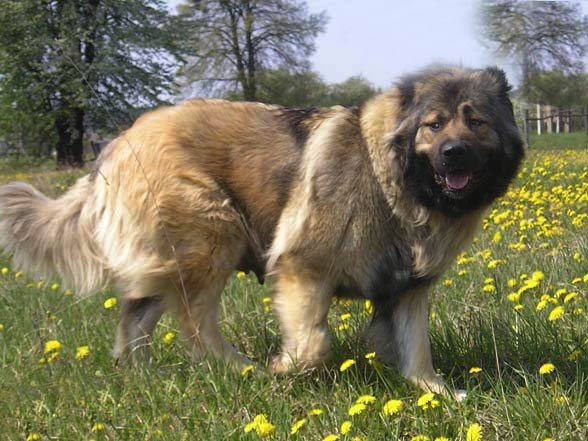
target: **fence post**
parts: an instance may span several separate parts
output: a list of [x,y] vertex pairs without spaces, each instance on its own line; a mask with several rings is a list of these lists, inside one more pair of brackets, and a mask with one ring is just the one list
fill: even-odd
[[537,111],[537,134],[540,135],[542,134],[542,109],[540,104],[538,104],[536,105]]
[[[530,148],[529,123],[529,110],[525,108],[524,115],[523,126],[523,130],[527,146],[527,148]],[[588,120],[588,113],[587,115],[587,122]],[[588,124],[587,126],[587,131],[588,129]]]

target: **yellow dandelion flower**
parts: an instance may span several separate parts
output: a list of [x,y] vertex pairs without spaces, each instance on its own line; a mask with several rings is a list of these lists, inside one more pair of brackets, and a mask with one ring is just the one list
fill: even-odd
[[565,311],[563,307],[561,306],[556,306],[550,313],[548,319],[550,321],[554,321],[560,319],[563,315]]
[[50,287],[50,288],[52,291],[56,291],[58,290],[60,285],[57,283],[53,283]]
[[573,292],[571,293],[566,295],[564,299],[564,304],[566,304],[570,302],[575,299],[578,295],[578,293],[577,292]]
[[19,272],[16,272],[14,277],[16,278],[14,279],[17,279],[23,276],[23,272],[22,271],[18,271]]
[[516,286],[518,282],[516,279],[511,279],[513,278],[509,279],[508,278],[507,285],[508,287],[512,288]]
[[117,301],[116,297],[112,297],[107,299],[106,299],[103,304],[103,307],[106,309],[110,309],[117,305]]
[[572,281],[571,283],[574,284],[580,284],[578,283],[582,282],[582,278],[578,277],[575,277]]
[[269,436],[275,432],[275,426],[268,421],[267,417],[263,414],[259,414],[254,417],[253,421],[249,423],[245,426],[244,431],[247,433],[254,431],[261,437]]
[[496,290],[495,286],[493,285],[488,284],[483,287],[483,292],[495,292]]
[[357,403],[353,405],[348,409],[348,415],[352,416],[361,414],[367,407],[366,404],[361,403]]
[[307,418],[302,418],[293,423],[291,427],[290,434],[293,435],[297,433],[307,422]]
[[356,364],[356,361],[353,359],[347,359],[341,364],[340,368],[340,372],[343,372],[347,370],[351,367]]
[[543,272],[541,271],[536,271],[532,273],[531,279],[537,281],[541,281],[543,280],[545,276]]
[[428,436],[424,435],[416,435],[411,438],[410,441],[430,441],[430,439]]
[[352,427],[352,422],[347,420],[341,424],[340,431],[341,435],[345,435],[349,433]]
[[482,372],[483,369],[480,367],[474,366],[469,369],[469,373],[472,374],[476,374]]
[[4,326],[1,322],[0,325],[0,332],[4,330]]
[[67,296],[69,296],[73,294],[73,291],[70,289],[66,289],[63,294]]
[[344,313],[340,315],[340,319],[344,321],[349,320],[347,319],[351,318],[351,314],[349,313]]
[[338,330],[341,331],[345,331],[351,328],[350,327],[348,324],[344,323],[345,324],[341,324],[338,326]]
[[243,369],[241,371],[241,376],[245,376],[249,374],[250,372],[254,371],[254,365],[250,364],[243,367]]
[[466,441],[481,441],[482,439],[482,428],[479,424],[475,423],[468,427],[466,434]]
[[584,275],[583,278],[583,282],[588,283],[588,273]]
[[463,276],[467,274],[468,272],[467,270],[463,269],[458,271],[458,276]]
[[435,408],[436,407],[440,405],[440,402],[436,399],[435,398],[436,394],[434,393],[425,393],[419,397],[417,401],[417,405],[423,409]]
[[492,240],[493,243],[497,243],[501,242],[502,238],[502,235],[500,231],[498,231],[493,235]]
[[445,286],[450,286],[454,285],[454,283],[452,279],[444,279],[442,283],[444,287]]
[[544,363],[539,369],[539,371],[540,375],[544,375],[549,374],[555,371],[555,366],[551,363]]
[[60,351],[62,347],[61,343],[57,340],[50,340],[45,343],[44,348],[44,353],[46,354]]
[[166,333],[163,338],[163,342],[166,344],[170,344],[174,339],[176,334],[174,332],[170,331]]
[[489,269],[493,269],[506,262],[502,259],[493,259],[495,260],[491,260],[487,265],[488,270]]
[[436,441],[450,441],[450,439],[446,437],[440,436],[442,437],[437,437],[433,440]]
[[81,360],[85,358],[89,355],[89,347],[88,345],[84,345],[76,348],[76,352],[75,359],[77,360]]
[[355,403],[360,404],[370,404],[376,401],[376,400],[375,396],[367,394],[366,395],[362,395],[358,397]]
[[314,416],[319,416],[323,414],[323,410],[319,408],[314,408],[309,411],[309,415]]
[[339,436],[335,434],[330,434],[328,435],[321,440],[323,441],[335,441],[339,440]]
[[370,353],[366,353],[364,357],[368,360],[371,360],[376,358],[376,352],[368,352]]
[[41,435],[37,433],[32,433],[27,436],[26,441],[38,441],[41,439]]
[[543,441],[554,441],[554,439],[550,437],[546,437],[548,438],[544,438]]
[[1,271],[2,274],[5,275],[9,273],[9,269],[7,267],[3,267]]
[[394,415],[398,413],[403,409],[404,405],[403,401],[395,399],[393,399],[388,401],[384,404],[383,409],[384,414],[390,416]]
[[373,313],[373,305],[371,301],[369,300],[365,300],[364,303],[364,310],[369,313]]
[[578,350],[574,350],[572,353],[571,352],[567,358],[570,362],[576,361],[580,354],[580,351]]
[[519,302],[521,297],[521,293],[517,293],[513,292],[513,293],[508,294],[507,297],[508,300],[514,303]]
[[246,277],[246,273],[242,271],[238,271],[240,272],[237,272],[236,276],[238,279],[242,279],[242,278]]
[[95,433],[100,432],[105,430],[105,425],[102,423],[96,423],[92,426],[91,431]]
[[539,311],[543,310],[547,305],[548,304],[548,300],[543,299],[538,302],[536,306],[536,310]]

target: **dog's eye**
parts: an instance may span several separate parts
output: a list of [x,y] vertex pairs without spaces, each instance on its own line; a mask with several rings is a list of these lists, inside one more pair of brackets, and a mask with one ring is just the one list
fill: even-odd
[[481,120],[472,118],[472,119],[469,120],[470,125],[474,127],[478,127],[484,124],[485,124],[485,122]]
[[433,122],[426,125],[433,131],[437,131],[441,129],[442,125],[440,122]]

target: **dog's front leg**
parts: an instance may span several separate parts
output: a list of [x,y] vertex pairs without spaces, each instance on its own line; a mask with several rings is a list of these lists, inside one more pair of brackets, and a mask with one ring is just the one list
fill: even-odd
[[465,398],[465,392],[459,390],[453,391],[447,388],[443,380],[436,374],[433,366],[428,329],[428,287],[422,286],[410,290],[402,294],[394,304],[375,311],[373,320],[367,332],[368,341],[374,345],[376,352],[381,359],[388,362],[395,361],[402,375],[425,391],[454,396],[458,400]]
[[297,368],[304,369],[313,368],[325,360],[330,354],[330,337],[327,320],[328,311],[331,303],[332,287],[330,281],[292,260],[283,259],[279,264],[277,284],[273,302],[274,309],[279,319],[283,342],[281,353],[273,358],[270,368],[273,373],[287,373]]

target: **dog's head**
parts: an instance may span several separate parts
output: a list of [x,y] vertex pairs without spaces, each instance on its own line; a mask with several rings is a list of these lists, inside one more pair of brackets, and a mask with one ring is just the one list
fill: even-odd
[[388,137],[389,147],[395,151],[394,160],[399,161],[403,187],[425,206],[452,216],[458,216],[490,203],[505,192],[523,157],[523,144],[514,119],[513,108],[508,96],[510,88],[503,71],[493,68],[481,70],[442,69],[437,68],[402,80],[394,90],[397,103],[396,125]]

